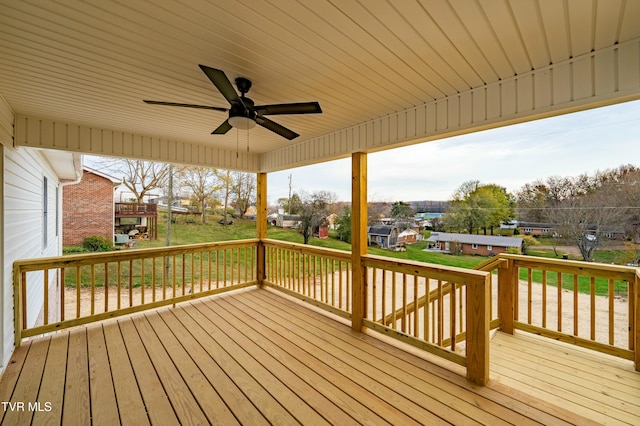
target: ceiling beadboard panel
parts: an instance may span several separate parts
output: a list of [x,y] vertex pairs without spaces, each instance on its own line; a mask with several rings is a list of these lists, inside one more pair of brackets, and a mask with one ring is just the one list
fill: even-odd
[[[560,71],[543,82],[519,76],[616,46],[640,38],[640,1],[634,0],[199,0],[164,1],[66,0],[0,0],[0,94],[14,113],[56,123],[72,123],[80,127],[141,136],[126,140],[132,147],[82,142],[68,149],[84,149],[185,161],[206,162],[217,167],[234,163],[233,158],[246,158],[236,166],[249,169],[272,163],[273,153],[296,152],[285,158],[318,161],[350,150],[394,145],[393,136],[406,141],[418,140],[433,127],[449,126],[449,121],[471,126],[481,116],[486,120],[500,120],[505,110],[524,109],[563,98],[610,92],[612,80],[600,76],[597,80],[565,80]],[[226,112],[144,104],[143,99],[226,107],[228,103],[197,65],[201,64],[223,70],[232,82],[239,75],[254,82],[248,95],[257,105],[319,101],[323,114],[271,116],[273,120],[301,135],[291,142],[259,126],[249,132],[233,129],[223,136],[210,133],[228,118]],[[633,64],[634,52],[620,51],[623,61],[615,57],[572,66],[601,70],[597,75],[619,73],[621,83],[635,88],[636,69],[611,70],[612,62]],[[430,114],[444,110],[451,114],[432,122],[415,114],[421,107]],[[494,88],[512,85],[527,96],[516,99]],[[329,143],[304,149],[292,147]],[[572,86],[558,88],[562,81]],[[288,166],[279,159],[277,167]]]
[[[342,158],[359,151],[372,152],[505,125],[583,109],[585,105],[600,106],[619,100],[636,99],[640,97],[640,38],[605,50],[585,55],[456,95],[434,101],[415,108],[372,120],[362,125],[355,126],[347,132],[341,131],[313,140],[301,142],[295,150],[290,147],[262,155],[262,171],[272,171],[311,164],[321,159],[328,160]],[[334,146],[330,152],[320,155],[312,149],[316,146]]]

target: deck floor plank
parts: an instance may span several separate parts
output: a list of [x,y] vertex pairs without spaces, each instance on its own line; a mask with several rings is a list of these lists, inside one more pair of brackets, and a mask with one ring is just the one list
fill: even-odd
[[[27,341],[15,352],[0,382],[0,397],[5,401],[34,403],[28,410],[2,410],[0,424],[129,424],[134,426],[176,424],[373,424],[488,424],[547,425],[640,424],[640,373],[634,371],[631,362],[518,331],[512,336],[497,332],[491,343],[491,380],[487,386],[476,386],[465,380],[463,368],[369,330],[362,333],[352,331],[347,323],[271,289],[252,288],[67,330]],[[37,411],[48,401],[51,410]]]
[[[385,358],[390,362],[398,362],[402,369],[426,382],[433,382],[444,389],[450,389],[452,393],[458,395],[474,405],[483,406],[484,400],[488,401],[485,408],[489,411],[514,424],[526,423],[528,418],[532,423],[555,424],[589,424],[589,420],[581,416],[522,393],[513,388],[503,389],[490,381],[489,386],[480,387],[471,384],[460,375],[408,352],[414,348],[399,348],[381,341],[377,332],[374,337],[364,333],[354,335],[349,328],[335,328],[339,333],[335,337],[348,341],[353,345],[365,349],[372,356]],[[298,303],[292,303],[274,291],[266,291],[254,294],[259,298],[270,298],[270,303],[261,302],[266,306],[271,304],[290,313],[297,313],[297,322],[304,323],[309,320],[309,309]],[[336,320],[324,315],[314,317],[316,321],[331,326]],[[418,350],[413,350],[429,359],[433,357]],[[454,388],[448,388],[447,383],[453,384]],[[469,391],[461,393],[461,389]]]
[[[2,376],[2,380],[0,380],[0,401],[6,402],[11,401],[11,397],[14,392],[16,384],[19,378],[32,342],[31,340],[23,343],[20,347],[15,350]],[[0,413],[0,423],[1,425],[7,412],[7,409],[3,409]]]
[[113,385],[117,401],[120,420],[123,425],[140,426],[150,425],[150,423],[131,363],[131,361],[126,349],[117,321],[108,321],[103,326],[104,334],[108,357],[110,365],[116,367],[111,369]]
[[91,407],[89,385],[89,375],[88,356],[86,328],[78,328],[69,331],[69,341],[67,365],[67,372],[65,384],[62,425],[91,425]]
[[244,348],[236,343],[226,334],[224,330],[228,326],[213,321],[197,308],[200,304],[197,304],[197,307],[189,310],[191,316],[199,323],[206,326],[210,334],[216,341],[220,347],[224,348],[237,364],[242,366],[246,371],[250,375],[262,385],[287,411],[294,419],[302,424],[329,424],[320,415],[309,407],[301,397],[293,392],[282,383],[279,378],[266,368],[252,356],[252,347]]
[[[287,351],[283,350],[280,341],[275,333],[261,329],[261,325],[253,322],[251,318],[238,312],[233,312],[237,317],[228,312],[222,307],[212,310],[208,304],[203,304],[198,308],[207,308],[212,311],[208,315],[218,314],[222,319],[235,325],[234,338],[239,340],[243,346],[251,344],[256,345],[256,352],[261,362],[273,372],[293,391],[304,399],[306,403],[324,416],[327,420],[333,424],[347,425],[352,424],[380,424],[384,420],[377,416],[357,400],[342,390],[333,376],[336,372],[330,371],[325,371],[332,380],[318,373],[318,364],[317,359],[308,357],[300,350]],[[315,382],[321,382],[320,386],[314,387]],[[290,343],[286,341],[285,345],[289,347]]]
[[[163,309],[158,311],[159,315],[165,322],[175,336],[184,347],[189,349],[189,354],[199,366],[202,372],[241,424],[256,425],[267,425],[269,424],[265,418],[251,401],[247,401],[247,397],[230,377],[211,357],[198,340],[191,334],[191,330],[187,327],[190,323],[183,324],[174,314],[174,310]],[[192,318],[187,317],[189,321]]]
[[188,387],[190,388],[192,394],[201,402],[200,407],[210,423],[215,424],[221,424],[230,425],[239,424],[236,419],[215,390],[212,385],[191,358],[189,352],[179,342],[175,336],[160,317],[155,312],[144,316],[151,326]]
[[47,337],[33,342],[25,360],[25,367],[21,373],[10,401],[14,403],[22,404],[22,408],[17,408],[11,409],[4,415],[3,424],[22,425],[31,423],[34,412],[27,408],[27,404],[37,402],[37,398],[50,345],[51,337]]
[[[402,388],[408,385],[412,388],[418,390],[416,402],[420,403],[437,414],[442,418],[456,422],[472,423],[476,421],[487,424],[527,424],[528,419],[523,416],[519,416],[508,410],[502,410],[502,418],[496,415],[494,411],[499,411],[499,405],[469,393],[461,393],[459,387],[452,383],[433,376],[420,377],[419,373],[424,370],[414,368],[414,374],[407,374],[408,365],[401,362],[395,356],[383,357],[379,356],[371,357],[373,349],[366,341],[352,339],[350,344],[340,345],[341,349],[351,354],[357,359],[370,359],[369,366],[375,370],[368,373],[373,374],[377,369],[402,381]],[[283,304],[285,299],[280,297],[272,302],[281,304],[272,312],[283,318],[285,322],[297,322],[311,335],[324,341],[324,345],[342,341],[340,334],[335,327],[325,323],[315,315],[309,315],[309,311],[300,311],[301,316],[297,316],[294,312],[295,306]],[[266,296],[266,292],[251,294],[256,297],[256,302],[264,304],[258,297]],[[242,303],[250,299],[246,297],[238,300]],[[529,420],[530,424],[538,424],[537,422]]]
[[40,425],[59,424],[59,420],[62,416],[62,406],[64,394],[64,388],[66,372],[66,362],[68,354],[69,334],[63,333],[52,336],[47,358],[39,391],[37,401],[40,405],[39,410],[34,413],[33,424]]
[[[185,309],[176,309],[173,312],[193,335],[195,339],[201,343],[211,357],[232,379],[239,388],[248,399],[261,413],[267,420],[270,424],[290,424],[296,422],[292,415],[252,376],[232,357],[225,350],[198,321],[191,316],[193,313],[189,312]],[[201,315],[194,315],[200,319]]]
[[160,380],[179,420],[183,424],[207,424],[207,419],[198,402],[183,379],[178,370],[166,352],[162,344],[144,315],[138,315],[131,318],[145,347],[150,359],[154,366]]
[[[102,324],[87,327],[87,343],[88,351],[90,391],[91,407],[92,417],[99,419],[106,424],[120,424],[118,406],[117,408],[116,397],[111,374],[111,366],[109,362],[104,336]],[[114,364],[113,368],[118,368]]]
[[[375,360],[369,359],[365,362],[363,357],[355,356],[346,350],[346,344],[340,343],[336,346],[329,340],[320,341],[320,336],[306,333],[304,322],[292,325],[290,321],[274,315],[267,315],[263,312],[260,319],[270,328],[309,354],[323,354],[323,360],[330,368],[355,381],[380,398],[383,403],[378,405],[380,409],[387,407],[386,412],[379,411],[380,415],[392,424],[427,423],[435,424],[446,419],[453,422],[464,421],[474,424],[474,421],[458,412],[448,411],[450,418],[438,416],[421,406],[415,399],[424,396],[404,388],[410,392],[402,396],[399,392],[398,380],[385,372],[371,367]],[[250,291],[242,297],[243,301],[248,303],[244,309],[248,311],[255,309],[258,305],[247,301],[252,297]],[[297,334],[295,328],[304,328],[297,331],[303,335]],[[429,401],[434,405],[438,405],[437,401]]]
[[137,382],[138,386],[152,425],[177,424],[179,423],[178,419],[161,382],[141,340],[130,317],[118,320],[118,323],[130,360]]
[[[517,333],[516,337],[502,334],[497,335],[492,345],[497,349],[492,355],[492,370],[497,380],[510,386],[522,383],[521,388],[525,387],[529,393],[562,405],[600,423],[605,423],[612,419],[631,424],[640,424],[640,393],[637,388],[619,385],[614,369],[608,379],[598,376],[599,381],[591,377],[589,364],[580,364],[580,355],[584,350],[559,342],[552,342],[542,338],[534,339]],[[555,353],[549,352],[550,344],[557,349]],[[601,353],[603,360],[610,356]],[[615,363],[619,360],[608,360]]]

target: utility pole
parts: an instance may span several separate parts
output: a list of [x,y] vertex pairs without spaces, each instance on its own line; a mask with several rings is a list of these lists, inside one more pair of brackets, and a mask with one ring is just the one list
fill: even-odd
[[[166,232],[165,245],[170,247],[171,241],[171,230],[172,218],[173,178],[173,164],[169,164],[168,183],[167,211],[167,217]],[[167,255],[166,260],[166,277],[169,277],[170,267],[169,257]]]
[[288,204],[288,210],[287,214],[290,215],[291,213],[291,206],[292,188],[292,174],[290,174],[288,178],[289,178],[289,185]]

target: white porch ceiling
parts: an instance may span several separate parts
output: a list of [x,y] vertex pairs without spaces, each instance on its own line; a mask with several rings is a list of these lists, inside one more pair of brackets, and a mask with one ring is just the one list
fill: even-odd
[[[640,0],[330,0],[237,0],[233,1],[101,0],[0,0],[0,92],[17,115],[184,142],[226,153],[235,153],[238,135],[234,129],[224,136],[209,134],[227,118],[224,112],[146,105],[142,99],[221,106],[229,105],[198,67],[198,63],[224,70],[231,81],[239,75],[251,79],[254,85],[248,95],[258,104],[319,101],[324,113],[302,116],[274,116],[270,118],[302,135],[291,142],[260,127],[250,131],[250,155],[262,158],[304,143],[323,143],[328,136],[404,111],[486,87],[597,52],[640,39]],[[262,159],[242,168],[276,169],[310,160],[291,157],[265,165]],[[324,155],[322,149],[308,148],[318,160],[342,155],[356,148],[336,149]],[[640,90],[633,85],[619,99],[640,98]],[[230,162],[214,155],[210,161],[215,166]],[[246,151],[246,135],[239,133],[240,149]],[[586,108],[597,104],[598,96],[580,106]],[[402,144],[421,141],[417,131],[415,141],[407,136]],[[603,102],[616,102],[616,96],[608,96]],[[631,81],[639,72],[633,67]]]

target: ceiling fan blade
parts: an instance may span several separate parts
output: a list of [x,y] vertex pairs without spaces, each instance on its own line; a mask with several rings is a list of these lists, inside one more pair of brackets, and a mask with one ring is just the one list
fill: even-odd
[[203,65],[198,65],[220,92],[227,100],[231,104],[235,103],[239,103],[244,104],[233,87],[231,83],[224,72],[220,70],[208,67]]
[[172,106],[185,107],[203,109],[207,109],[225,112],[229,110],[226,108],[211,106],[191,104],[175,103],[171,102],[167,102],[148,100],[144,100],[142,101],[148,104]]
[[318,102],[306,102],[304,103],[276,104],[272,105],[266,105],[256,106],[254,109],[258,115],[271,115],[296,114],[323,113]]
[[265,128],[272,131],[289,140],[292,140],[300,135],[273,121],[261,116],[256,116],[256,123]]
[[226,121],[222,123],[219,127],[214,130],[211,134],[226,134],[232,127],[229,123],[227,119]]

